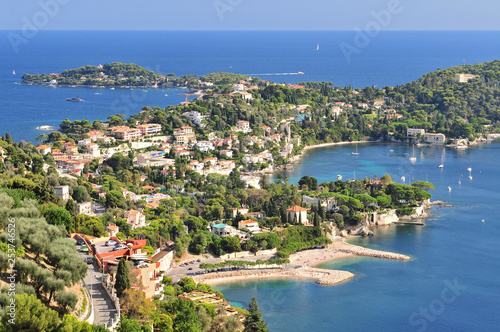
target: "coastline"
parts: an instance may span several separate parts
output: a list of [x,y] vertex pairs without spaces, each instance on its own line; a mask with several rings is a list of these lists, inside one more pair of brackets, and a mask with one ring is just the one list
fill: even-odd
[[290,264],[284,267],[271,269],[257,269],[211,273],[197,276],[193,278],[197,283],[200,282],[212,285],[248,281],[252,281],[270,279],[312,279],[321,285],[334,285],[348,280],[356,276],[348,271],[317,268],[315,266],[328,261],[350,256],[360,256],[403,261],[411,260],[411,257],[402,254],[365,248],[347,243],[343,239],[337,241],[323,249],[317,249],[307,250],[294,254],[290,255]]
[[376,143],[376,141],[370,141],[364,140],[366,141],[350,141],[340,142],[324,143],[313,145],[306,146],[303,148],[303,152],[304,151],[311,149],[324,147],[342,145],[355,144],[359,143],[360,144],[372,143]]
[[22,82],[18,82],[18,84],[25,85],[43,86],[56,87],[84,88],[92,88],[109,89],[113,88],[124,89],[151,89],[187,89],[189,86],[164,86],[144,85],[126,86],[120,85],[114,86],[116,85],[103,86],[105,85],[91,85],[69,84],[52,84],[48,83]]

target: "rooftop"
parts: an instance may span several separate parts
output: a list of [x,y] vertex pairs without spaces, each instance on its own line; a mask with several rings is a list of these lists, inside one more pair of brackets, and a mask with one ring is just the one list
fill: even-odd
[[311,209],[300,207],[302,206],[294,206],[292,207],[287,209],[287,211],[295,212],[308,211]]

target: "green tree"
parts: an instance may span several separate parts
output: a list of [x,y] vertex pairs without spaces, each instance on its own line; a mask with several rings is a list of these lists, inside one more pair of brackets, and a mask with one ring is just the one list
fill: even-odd
[[3,326],[8,332],[21,331],[35,331],[37,332],[54,331],[59,324],[59,320],[57,312],[48,308],[42,304],[40,300],[37,299],[35,295],[29,294],[20,294],[15,296],[15,313],[14,324],[9,323],[10,315],[3,315],[2,322]]
[[154,326],[159,329],[163,332],[173,332],[173,322],[172,318],[169,315],[162,313],[160,314],[159,314],[155,322]]
[[140,324],[136,321],[128,318],[124,315],[121,316],[120,324],[118,327],[117,331],[120,332],[143,332],[143,330]]
[[44,160],[43,159],[40,155],[35,155],[32,159],[32,170],[33,174],[36,174],[45,175],[45,173],[43,169]]
[[73,188],[73,191],[72,196],[74,200],[80,203],[87,202],[88,202],[92,199],[91,198],[87,190],[84,186],[77,186]]
[[73,199],[69,199],[66,203],[65,205],[65,209],[70,213],[70,215],[74,217],[76,213],[76,204],[74,200]]
[[236,236],[231,236],[229,235],[222,238],[222,240],[221,245],[223,250],[228,253],[237,252],[238,252],[242,251],[240,243],[240,239]]
[[93,326],[91,325],[87,322],[80,322],[76,317],[66,314],[68,315],[64,315],[62,322],[58,330],[58,332],[94,332]]
[[106,195],[105,206],[108,208],[123,207],[125,202],[125,200],[121,192],[119,191],[113,190],[106,193]]
[[121,297],[123,293],[125,290],[130,288],[131,284],[129,276],[128,268],[127,268],[125,259],[122,258],[119,263],[117,271],[115,286],[115,288],[117,292],[118,297]]
[[198,317],[201,329],[201,332],[207,332],[211,329],[212,325],[212,320],[213,320],[212,316],[208,313],[205,307],[199,304],[196,308],[196,313]]
[[69,308],[74,309],[78,300],[77,296],[74,293],[70,292],[61,291],[56,294],[54,298],[61,308],[63,312],[68,312]]
[[48,223],[54,225],[64,225],[67,231],[70,232],[73,227],[73,219],[70,214],[66,209],[62,208],[51,208],[46,211],[43,214]]
[[435,187],[432,183],[423,181],[418,181],[414,182],[410,185],[417,187],[426,191],[433,190],[435,189]]
[[246,319],[244,323],[244,332],[268,332],[267,324],[262,318],[263,316],[258,304],[257,300],[254,296],[249,304],[249,314]]
[[199,323],[199,319],[196,313],[195,307],[193,302],[188,300],[178,299],[173,303],[173,309],[176,314],[173,322],[174,332],[201,332],[200,324]]
[[390,175],[383,175],[380,179],[380,181],[387,185],[388,184],[392,183],[393,181]]

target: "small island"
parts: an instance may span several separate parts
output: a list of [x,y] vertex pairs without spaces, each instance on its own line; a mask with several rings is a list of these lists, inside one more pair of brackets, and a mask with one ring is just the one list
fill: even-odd
[[190,88],[196,91],[210,89],[213,85],[228,84],[232,84],[249,77],[245,75],[228,73],[214,73],[199,77],[196,75],[184,75],[177,77],[175,73],[163,74],[148,70],[142,67],[132,63],[129,64],[116,62],[96,66],[88,65],[78,68],[65,70],[60,73],[26,74],[22,76],[22,84],[35,85],[76,87],[107,88]]

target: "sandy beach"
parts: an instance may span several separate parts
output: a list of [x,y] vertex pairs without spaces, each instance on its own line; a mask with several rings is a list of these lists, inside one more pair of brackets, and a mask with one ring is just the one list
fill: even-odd
[[384,251],[370,249],[346,243],[344,240],[338,240],[326,248],[322,249],[305,250],[290,256],[290,263],[281,268],[267,269],[256,269],[211,273],[195,276],[194,280],[212,285],[224,283],[268,279],[301,278],[315,279],[318,284],[325,285],[334,285],[352,278],[356,275],[348,271],[314,268],[319,264],[331,260],[354,255],[384,259],[399,260],[403,261],[410,260],[411,257],[401,254]]
[[304,147],[303,151],[305,151],[311,149],[324,147],[340,145],[356,144],[357,143],[361,144],[368,143],[376,143],[373,141],[353,141],[349,142],[343,142],[329,143],[325,143],[314,145],[312,145]]

